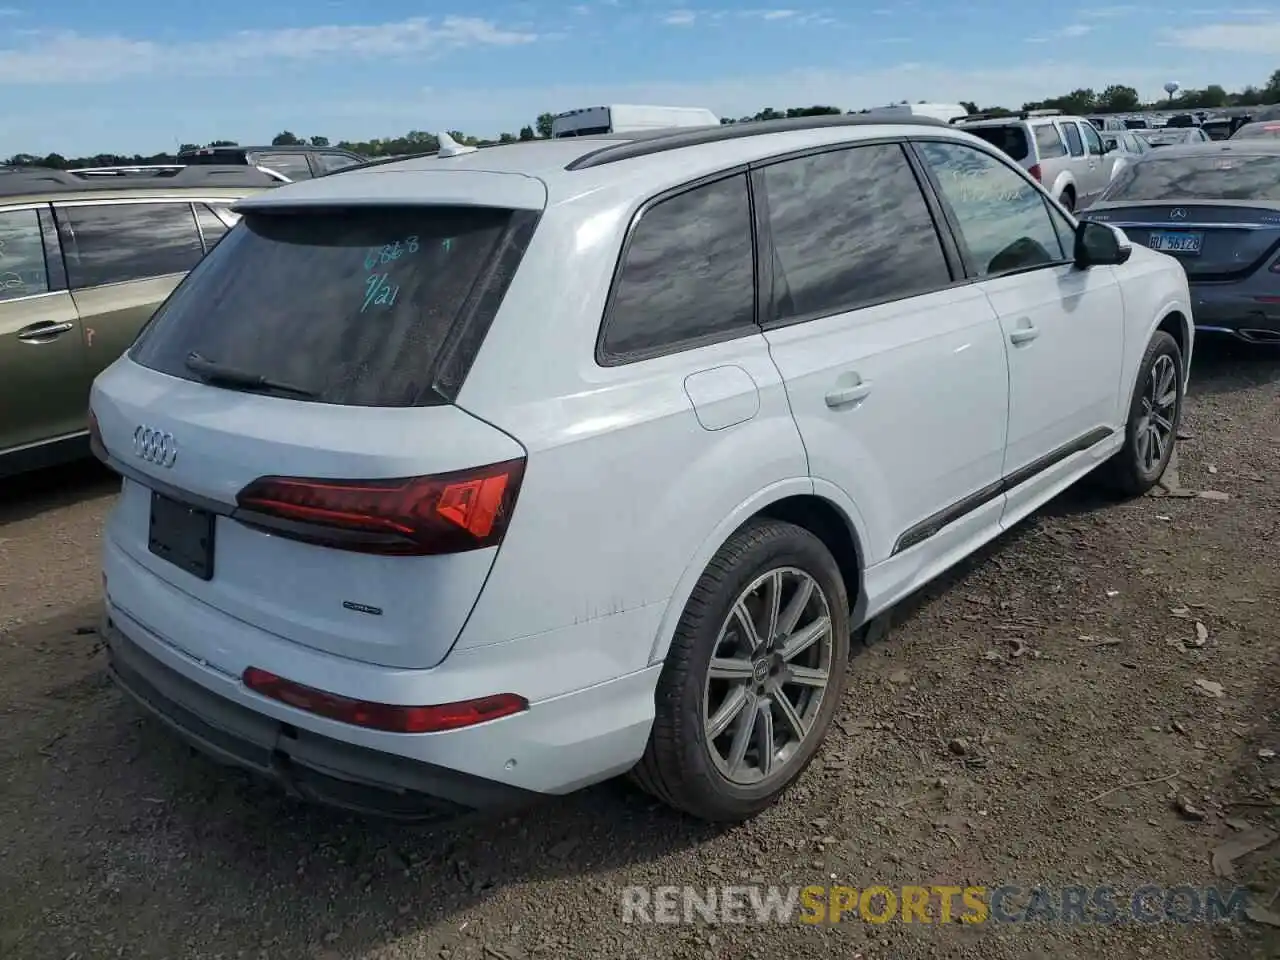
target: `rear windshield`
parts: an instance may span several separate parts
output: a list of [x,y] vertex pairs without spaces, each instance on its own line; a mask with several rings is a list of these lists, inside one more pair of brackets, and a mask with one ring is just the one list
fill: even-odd
[[[442,402],[433,385],[433,373],[450,334],[497,258],[503,260],[507,279],[512,269],[497,252],[514,218],[510,210],[434,207],[411,209],[374,209],[248,213],[198,265],[157,313],[131,351],[133,361],[171,376],[335,404],[369,406],[411,406]],[[210,376],[211,366],[236,374],[232,377]],[[250,377],[264,378],[258,386],[244,383]]]
[[1247,139],[1272,138],[1280,138],[1280,122],[1267,122],[1244,125],[1237,131],[1232,139],[1242,140]]
[[1100,198],[1113,201],[1280,200],[1280,155],[1249,156],[1217,153],[1192,156],[1161,157],[1158,150],[1137,163],[1125,166]]
[[967,126],[963,128],[1004,152],[1013,160],[1020,162],[1029,156],[1029,144],[1024,128],[1020,125],[1010,125],[1008,126]]

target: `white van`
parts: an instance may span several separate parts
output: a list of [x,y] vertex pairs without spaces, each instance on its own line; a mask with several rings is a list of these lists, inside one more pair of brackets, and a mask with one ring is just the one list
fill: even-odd
[[664,106],[613,105],[583,108],[563,112],[553,117],[552,138],[598,135],[606,133],[668,128],[672,127],[719,126],[720,118],[710,110],[703,108]]
[[915,104],[895,104],[871,109],[868,114],[889,116],[896,114],[913,117],[925,117],[939,120],[949,123],[954,119],[968,115],[968,110],[960,104],[932,103],[917,103]]

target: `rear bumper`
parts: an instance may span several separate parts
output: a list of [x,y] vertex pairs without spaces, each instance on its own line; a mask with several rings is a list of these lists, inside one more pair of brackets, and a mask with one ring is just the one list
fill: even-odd
[[365,814],[415,820],[451,819],[478,810],[493,811],[526,806],[540,795],[450,769],[360,747],[289,725],[255,712],[211,692],[164,665],[123,634],[107,616],[99,629],[108,647],[111,676],[123,691],[197,750],[224,764],[240,767],[274,782],[294,797]]
[[1280,342],[1280,303],[1261,303],[1252,295],[1244,295],[1231,286],[1212,284],[1197,284],[1193,282],[1190,286],[1193,303],[1193,312],[1198,332],[1227,335],[1252,343]]

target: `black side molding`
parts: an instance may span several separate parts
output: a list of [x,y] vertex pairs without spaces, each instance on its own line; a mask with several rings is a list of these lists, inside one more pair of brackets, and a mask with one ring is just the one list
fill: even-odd
[[896,555],[931,538],[948,526],[1000,496],[1013,490],[1071,456],[1089,449],[1113,435],[1112,428],[1099,427],[1009,474],[1002,479],[967,496],[904,531],[896,541],[891,556]]

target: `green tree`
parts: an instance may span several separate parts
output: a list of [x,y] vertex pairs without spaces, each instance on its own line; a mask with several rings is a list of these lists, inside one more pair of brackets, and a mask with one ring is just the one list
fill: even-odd
[[550,138],[552,134],[552,129],[554,121],[554,114],[547,112],[538,115],[535,122],[535,126],[538,136],[542,138]]
[[1107,87],[1097,99],[1096,108],[1103,111],[1114,112],[1136,111],[1141,105],[1140,97],[1136,89],[1126,85],[1114,84]]
[[961,101],[960,104],[969,114],[974,114],[979,112],[977,103],[972,101]]
[[178,154],[190,152],[200,149],[198,144],[184,143],[179,146],[178,150]]
[[534,129],[532,126],[526,125],[519,130],[519,140],[524,141],[530,141],[536,139],[536,134]]
[[239,145],[237,141],[225,140],[215,140],[206,145],[211,148],[218,147],[233,147]]
[[276,146],[292,146],[303,145],[303,141],[291,132],[286,130],[276,135],[271,141],[271,145]]
[[499,135],[498,142],[504,144],[513,143],[517,141],[517,136],[510,133],[504,132]]
[[330,144],[329,138],[322,136],[311,136],[309,140],[311,146],[320,147],[328,147]]

